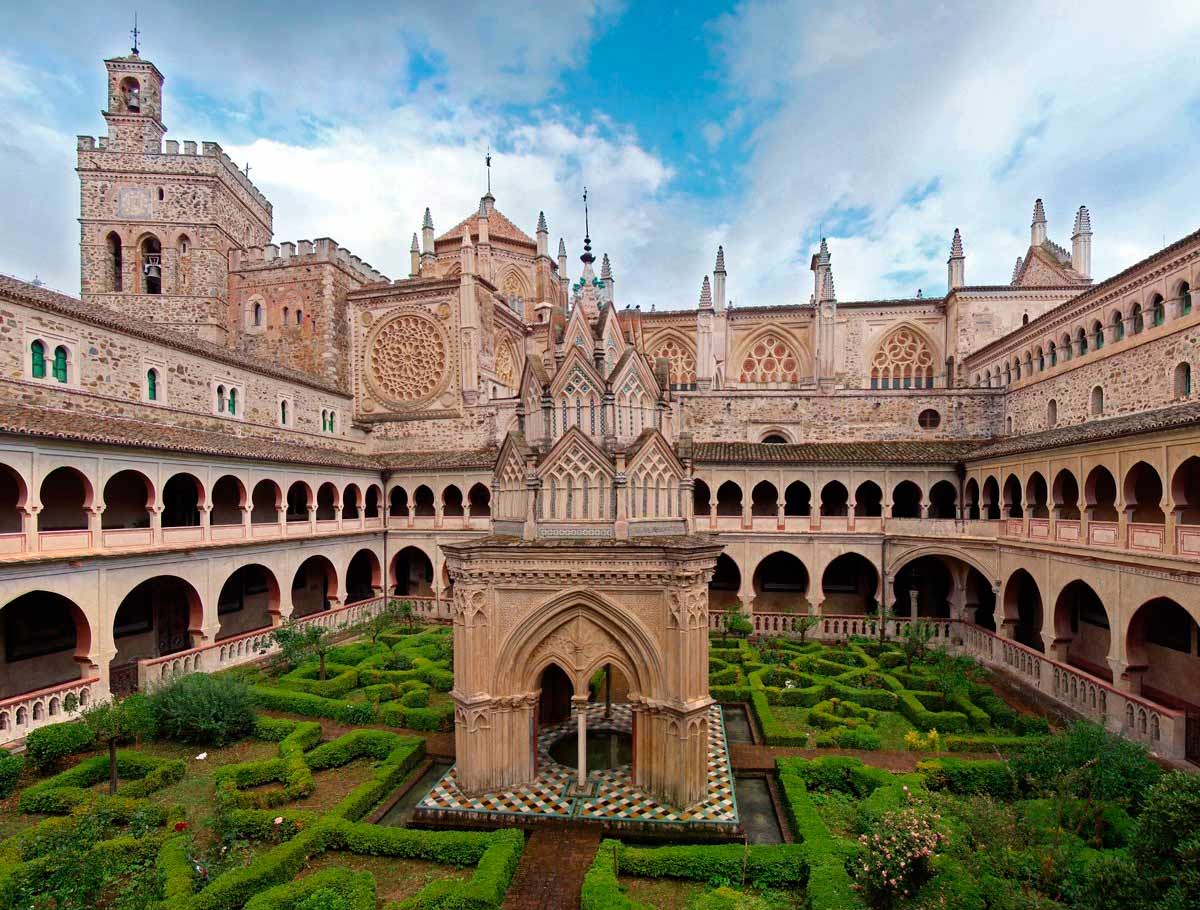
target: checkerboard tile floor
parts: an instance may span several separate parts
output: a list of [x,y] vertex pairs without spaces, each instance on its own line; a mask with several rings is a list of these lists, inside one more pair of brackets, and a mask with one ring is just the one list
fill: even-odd
[[[720,707],[714,704],[710,709],[708,760],[708,796],[704,801],[684,811],[662,804],[633,784],[630,765],[589,772],[589,794],[575,797],[569,793],[576,772],[554,761],[547,750],[554,741],[576,729],[576,716],[541,730],[538,740],[538,766],[541,770],[536,780],[527,786],[471,797],[458,789],[453,767],[419,803],[419,808],[479,813],[598,820],[675,823],[698,822],[737,825],[738,817]],[[632,713],[627,705],[613,705],[611,718],[605,718],[602,704],[588,707],[588,731],[615,730],[629,732],[632,728]]]

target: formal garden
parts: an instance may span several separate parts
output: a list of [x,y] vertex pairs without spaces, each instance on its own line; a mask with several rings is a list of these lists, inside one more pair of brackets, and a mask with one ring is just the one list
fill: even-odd
[[1039,715],[1017,711],[996,694],[984,670],[967,658],[953,658],[932,643],[932,627],[913,624],[899,641],[856,639],[837,645],[775,638],[756,642],[716,635],[710,645],[709,679],[712,696],[723,703],[742,702],[750,704],[766,744],[778,746],[828,747],[852,749],[972,752],[1010,751],[1036,744],[1050,732],[1047,721]]
[[[584,910],[930,910],[1183,909],[1200,905],[1200,776],[1161,769],[1142,748],[1087,724],[1051,727],[1042,716],[1010,706],[972,663],[948,657],[919,632],[898,641],[856,640],[840,644],[713,637],[710,670],[711,691],[722,703],[748,703],[769,744],[859,750],[857,754],[776,755],[773,785],[791,842],[779,844],[651,845],[604,839],[590,863],[580,897]],[[286,910],[498,909],[503,906],[526,840],[521,830],[425,830],[380,823],[388,804],[426,768],[426,739],[452,730],[452,637],[447,627],[415,627],[398,607],[341,636],[296,625],[277,630],[278,651],[255,666],[175,678],[151,691],[87,709],[78,721],[36,729],[20,755],[0,751],[0,906],[17,910]],[[904,773],[876,766],[885,749],[910,754]]]

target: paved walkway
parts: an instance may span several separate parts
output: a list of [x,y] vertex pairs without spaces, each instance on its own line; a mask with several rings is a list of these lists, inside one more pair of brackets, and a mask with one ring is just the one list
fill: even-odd
[[594,860],[601,837],[600,826],[593,824],[545,825],[534,829],[526,844],[503,906],[504,910],[578,910],[584,876]]

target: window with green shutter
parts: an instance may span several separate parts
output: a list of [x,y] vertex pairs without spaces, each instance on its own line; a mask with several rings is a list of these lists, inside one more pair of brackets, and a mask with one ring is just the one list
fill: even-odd
[[158,379],[156,370],[150,369],[147,373],[147,396],[149,401],[158,401]]
[[30,345],[31,357],[31,371],[33,378],[40,379],[44,379],[46,375],[45,346],[43,342],[34,340]]
[[231,415],[236,415],[237,411],[237,392],[236,388],[230,388],[228,395],[228,413]]
[[54,378],[60,383],[66,383],[68,380],[68,353],[65,346],[60,346],[55,349],[52,371]]

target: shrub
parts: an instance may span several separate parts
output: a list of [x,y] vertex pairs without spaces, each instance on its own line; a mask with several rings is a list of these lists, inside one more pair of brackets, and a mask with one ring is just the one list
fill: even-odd
[[831,747],[874,751],[882,748],[882,741],[878,734],[868,726],[856,728],[838,728],[817,736],[815,742],[818,747]]
[[255,722],[252,699],[249,690],[243,683],[231,678],[200,673],[175,678],[154,692],[151,698],[159,734],[169,739],[202,745],[221,746],[247,735],[254,730]]
[[14,790],[24,768],[25,762],[24,756],[16,754],[0,749],[0,799],[7,798]]
[[1140,806],[1146,793],[1163,773],[1141,745],[1110,734],[1101,727],[1090,723],[1078,723],[1071,726],[1065,734],[1046,738],[1039,748],[1026,751],[1014,757],[1012,767],[1019,780],[1033,792],[1049,792],[1101,801],[1113,801],[1136,808]]
[[1010,799],[1015,796],[1017,780],[1006,762],[986,760],[974,761],[947,757],[934,760],[925,761],[917,763],[917,771],[924,775],[927,787],[934,790],[943,790],[962,795],[987,795],[999,799]]
[[95,737],[87,725],[79,721],[73,721],[38,728],[30,732],[26,739],[26,755],[33,768],[40,773],[45,773],[58,767],[62,760],[70,755],[89,750],[95,745]]
[[938,819],[912,807],[882,815],[877,830],[862,834],[859,839],[862,855],[853,862],[853,876],[874,907],[891,908],[901,899],[912,896],[930,875],[930,859],[946,839],[933,827],[931,820]]
[[1144,879],[1152,891],[1162,894],[1162,907],[1195,907],[1200,905],[1200,777],[1186,772],[1176,771],[1162,777],[1148,793],[1132,839],[1132,854]]

